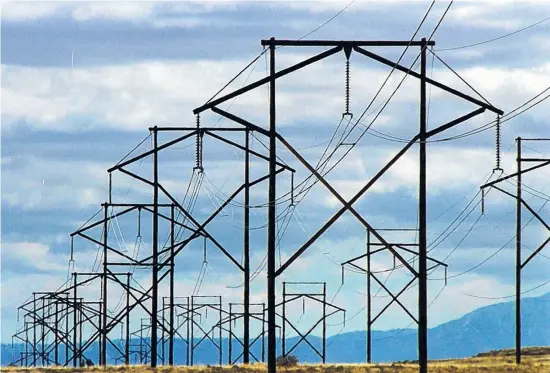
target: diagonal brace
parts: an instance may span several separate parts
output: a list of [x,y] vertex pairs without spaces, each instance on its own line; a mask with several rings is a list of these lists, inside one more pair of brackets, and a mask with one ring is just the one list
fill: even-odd
[[[278,133],[277,137],[287,148],[311,173],[315,175],[318,179],[344,206],[329,222],[330,222],[329,226],[341,215],[348,209],[379,241],[388,246],[388,248],[401,262],[404,266],[408,268],[411,273],[417,275],[416,271],[382,236],[351,206],[366,190],[364,187],[354,198],[348,202],[332,187],[318,171],[314,168]],[[301,248],[298,252],[293,255],[288,261],[276,271],[275,276],[280,275],[287,267],[293,261],[297,258],[296,254],[300,255],[305,249]],[[402,155],[414,142],[411,141],[398,155]],[[315,234],[308,242],[312,242],[308,246],[316,240],[319,235]],[[321,234],[328,228],[327,224],[316,233],[321,232]],[[373,184],[376,178],[375,176],[367,185],[369,186]],[[398,158],[394,158],[387,166],[393,164]],[[417,136],[412,140],[416,140]]]

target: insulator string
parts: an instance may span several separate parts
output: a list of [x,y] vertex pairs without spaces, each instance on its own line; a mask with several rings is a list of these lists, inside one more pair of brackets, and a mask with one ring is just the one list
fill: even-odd
[[500,115],[497,116],[496,125],[495,137],[496,158],[496,166],[494,170],[497,171],[502,171],[501,166],[500,168],[501,162],[501,140]]
[[200,129],[200,113],[196,115],[196,127],[197,131],[196,140],[196,165],[194,169],[198,169],[199,171],[203,171],[202,160],[202,135]]
[[485,190],[484,188],[480,191],[482,192],[481,197],[481,214],[484,215],[485,213]]
[[351,113],[349,113],[350,99],[350,63],[348,58],[346,61],[346,70],[345,99],[345,111],[344,115],[347,115]]
[[138,219],[137,236],[139,238],[141,238],[141,207],[138,207]]

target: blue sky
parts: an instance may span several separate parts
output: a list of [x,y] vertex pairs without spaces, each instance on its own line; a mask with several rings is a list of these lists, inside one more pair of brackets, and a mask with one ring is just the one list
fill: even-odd
[[[69,234],[95,213],[107,198],[108,179],[105,171],[148,135],[148,126],[194,126],[193,108],[205,102],[262,50],[261,38],[299,38],[317,28],[350,3],[346,2],[204,2],[92,2],[13,2],[2,7],[2,340],[8,340],[16,325],[16,308],[34,291],[54,290],[63,284],[68,272]],[[517,30],[550,16],[550,7],[544,2],[455,2],[434,36],[436,53],[494,105],[508,112],[550,85],[550,46],[545,40],[550,28],[550,21],[507,38],[473,47],[445,50],[488,40]],[[514,288],[514,246],[510,242],[515,232],[515,203],[494,190],[487,195],[485,216],[478,205],[459,227],[429,254],[438,259],[448,258],[450,281],[430,310],[429,322],[432,327],[496,300],[474,298],[463,293],[487,297],[511,296]],[[345,58],[341,53],[281,80],[276,89],[280,132],[314,164],[319,159],[344,110]],[[429,240],[432,244],[474,197],[494,168],[494,134],[492,130],[459,140],[428,144],[428,202]],[[364,329],[365,276],[347,273],[344,286],[340,286],[340,262],[365,251],[365,231],[351,214],[346,214],[284,274],[282,281],[327,281],[330,300],[349,311],[345,329],[338,318],[331,320],[328,334]],[[320,39],[409,39],[430,3],[419,1],[356,1],[338,16],[308,37]],[[412,228],[416,227],[417,147],[413,147],[357,204],[357,208],[375,228]],[[201,222],[242,180],[242,153],[209,139],[204,144],[205,175],[194,212]],[[371,130],[327,178],[348,199],[402,147],[403,143],[379,138]],[[286,219],[290,222],[279,246],[283,262],[341,206],[322,185],[317,184]],[[418,129],[418,81],[408,78],[372,128],[399,138],[411,138]],[[351,58],[351,110],[357,119],[385,79],[390,70],[354,53]],[[503,125],[503,167],[506,173],[514,172],[515,136],[547,136],[548,105],[544,103]],[[224,295],[226,301],[239,302],[242,293],[240,273],[213,247],[208,248],[208,267],[199,294]],[[193,140],[161,154],[161,182],[180,199],[185,195],[194,162]],[[253,301],[263,301],[266,282],[262,261],[265,255],[265,209],[253,209],[252,268],[260,270],[252,285]],[[265,127],[268,119],[267,90],[264,86],[220,107]],[[202,243],[195,242],[177,257],[177,295],[189,295],[196,285],[202,261]],[[434,88],[430,90],[429,129],[477,108]],[[210,231],[240,260],[242,214],[236,204],[211,224]],[[148,202],[152,196],[149,187],[116,174],[114,178],[113,201]],[[525,290],[547,282],[548,257],[540,256],[530,263],[524,278]],[[429,76],[470,94],[476,95],[442,64],[429,58]],[[116,245],[132,252],[136,238],[136,216],[120,219]],[[321,51],[316,48],[282,48],[277,51],[278,70]],[[76,270],[92,270],[97,247],[75,240]],[[543,226],[534,221],[524,229],[525,257],[548,236]],[[377,323],[376,329],[407,327],[411,321],[394,305]],[[264,56],[227,89],[235,89],[267,75]],[[449,3],[437,1],[417,37],[429,36]],[[549,172],[542,170],[525,178],[525,184],[544,194]],[[457,134],[495,119],[493,114],[486,113],[439,137]],[[377,108],[388,98],[403,76],[396,71],[372,108]],[[429,277],[429,302],[444,286],[441,269]],[[296,184],[307,176],[307,171],[281,147],[280,157],[297,169]],[[543,216],[549,212],[544,195],[525,197]],[[396,270],[387,285],[396,292],[408,278],[406,272]],[[533,144],[523,151],[536,156],[548,156],[550,144]],[[300,318],[302,305],[291,308],[291,316],[307,329],[314,316]],[[252,204],[265,204],[266,184],[252,190]],[[203,125],[231,125],[211,112],[202,116]],[[253,163],[253,177],[261,177],[268,166],[257,158]],[[151,174],[151,159],[130,169],[147,176]],[[376,257],[373,266],[381,270],[393,266],[389,257]],[[403,49],[372,49],[396,61]],[[144,219],[143,247],[150,248],[150,220]],[[279,197],[288,191],[290,181],[287,174],[280,177]],[[415,309],[416,289],[404,294],[403,302]],[[388,240],[415,240],[414,235],[385,234]],[[411,64],[417,53],[411,47],[401,64]],[[146,272],[136,272],[136,278],[145,285],[150,281]],[[381,291],[374,308],[381,309],[387,300]],[[542,286],[528,295],[545,294],[550,286]],[[260,134],[252,149],[263,151]],[[98,291],[92,286],[83,293],[92,298]],[[111,304],[116,304],[121,293],[114,289]],[[135,153],[151,148],[148,140]],[[485,264],[461,274],[490,256]]]

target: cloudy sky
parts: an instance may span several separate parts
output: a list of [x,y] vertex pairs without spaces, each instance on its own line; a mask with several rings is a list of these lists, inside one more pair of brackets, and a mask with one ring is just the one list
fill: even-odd
[[[107,171],[139,143],[132,156],[150,149],[149,126],[195,126],[192,109],[203,104],[262,51],[261,38],[361,40],[409,40],[432,2],[415,1],[239,2],[13,2],[2,6],[2,253],[2,341],[16,331],[17,307],[35,291],[55,290],[65,283],[69,270],[70,234],[95,214],[109,197]],[[277,83],[277,113],[279,132],[314,165],[334,152],[324,169],[328,179],[345,198],[351,198],[418,131],[419,81],[394,71],[372,105],[368,105],[392,70],[354,52],[350,59],[350,110],[356,120],[368,108],[360,123],[345,117],[345,55],[340,53],[285,77]],[[428,144],[428,209],[430,256],[449,264],[447,287],[441,267],[429,275],[430,327],[454,319],[480,306],[502,301],[514,293],[515,202],[495,189],[487,194],[482,215],[478,185],[496,177],[494,128],[475,135]],[[459,75],[428,54],[428,75],[474,97],[480,97],[458,75],[493,105],[508,113],[550,86],[550,46],[547,41],[550,20],[494,42],[482,43],[519,30],[550,17],[550,6],[544,2],[454,2],[434,35],[434,52]],[[347,270],[343,286],[339,263],[365,252],[365,230],[353,215],[347,213],[278,279],[282,281],[327,281],[328,300],[347,310],[345,328],[339,315],[330,320],[328,335],[365,328],[365,276]],[[194,174],[194,137],[160,153],[160,183],[192,209],[197,221],[204,221],[243,181],[243,153],[211,137],[203,140],[203,175]],[[278,184],[278,267],[342,206],[321,183],[312,185],[306,169],[279,143],[277,150],[282,161],[295,168],[296,207],[289,206],[290,173],[281,172]],[[417,228],[418,148],[416,144],[355,205],[368,222],[379,229]],[[203,241],[196,240],[177,256],[176,296],[223,294],[225,303],[242,301],[241,273],[212,243],[206,244],[208,266],[203,263]],[[264,302],[267,183],[252,188],[252,301]],[[515,137],[544,137],[549,105],[546,101],[502,124],[502,167],[507,175],[515,171]],[[141,239],[137,236],[137,213],[129,214],[112,223],[109,234],[113,247],[143,258],[151,247],[151,218],[143,211]],[[238,261],[242,261],[242,199],[242,194],[208,226],[209,231]],[[218,106],[265,128],[268,124],[268,89],[264,86]],[[475,105],[435,88],[429,88],[429,129],[476,109]],[[151,202],[151,188],[116,171],[113,175],[113,202]],[[547,171],[539,170],[525,177],[526,201],[543,216],[548,215]],[[548,292],[548,257],[539,255],[524,274],[526,297]],[[404,268],[393,269],[391,257],[381,254],[373,257],[373,270],[396,293],[411,277]],[[78,238],[74,240],[75,271],[97,270],[97,246]],[[548,237],[548,231],[525,211],[523,256],[527,256]],[[278,48],[276,69],[282,69],[323,51],[319,48]],[[268,59],[265,53],[223,92],[228,92],[266,76]],[[376,330],[411,326],[411,319],[395,304],[377,321]],[[448,6],[448,1],[436,1],[415,38],[429,37]],[[433,139],[445,139],[494,121],[496,115],[487,112]],[[290,316],[306,331],[315,321],[315,309],[302,317],[302,303],[291,307]],[[550,142],[526,143],[523,152],[533,157],[548,157]],[[230,127],[234,124],[207,110],[200,119],[203,126]],[[410,232],[381,232],[387,241],[414,243],[417,234]],[[148,179],[152,174],[150,157],[127,168]],[[405,48],[370,48],[388,59],[398,60]],[[267,174],[266,161],[252,157],[252,179]],[[389,301],[386,293],[373,285],[375,313]],[[266,137],[254,132],[251,148],[265,155]],[[415,312],[417,288],[413,287],[401,299]],[[401,64],[411,66],[419,51],[411,46],[402,57]],[[144,287],[151,282],[146,271],[136,270],[134,276]],[[114,284],[109,299],[113,312],[121,294]],[[160,134],[161,143],[181,135],[180,131]],[[96,284],[82,291],[90,299],[97,295]],[[243,134],[227,134],[227,138],[243,144]],[[161,244],[167,238],[167,225],[161,225]],[[504,183],[503,188],[513,191],[514,183]],[[101,229],[89,234],[100,240]]]

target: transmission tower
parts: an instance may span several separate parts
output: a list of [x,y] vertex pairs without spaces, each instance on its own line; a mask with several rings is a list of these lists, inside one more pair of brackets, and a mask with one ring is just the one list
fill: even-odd
[[[426,159],[426,146],[429,139],[488,110],[500,116],[503,112],[490,104],[449,87],[426,76],[426,58],[428,47],[435,45],[434,41],[423,39],[419,41],[345,41],[323,40],[278,40],[272,37],[268,40],[262,40],[261,45],[269,48],[269,76],[254,82],[194,109],[194,114],[199,114],[209,110],[259,133],[269,138],[269,176],[268,199],[267,267],[268,359],[268,373],[276,373],[276,339],[275,328],[276,318],[275,309],[276,305],[275,292],[276,279],[297,259],[346,211],[351,212],[375,238],[388,247],[389,251],[406,267],[419,278],[418,322],[419,326],[418,343],[420,373],[426,373],[428,359],[427,344],[427,229],[426,178],[427,174]],[[391,159],[352,199],[346,200],[286,139],[278,130],[276,116],[276,83],[278,79],[343,51],[348,62],[352,51],[416,78],[420,81],[420,106],[419,131],[396,156]],[[384,239],[352,205],[405,153],[417,142],[419,146],[419,234],[418,271],[412,268],[397,250]],[[335,215],[292,255],[280,268],[276,269],[276,181],[277,143],[281,144],[320,182],[324,185],[343,206]],[[427,130],[427,88],[428,83],[453,95],[480,107],[465,115],[431,130]],[[219,108],[220,104],[269,83],[269,125],[267,129]],[[364,47],[420,47],[420,73],[369,51]],[[326,47],[330,49],[282,70],[276,71],[276,48],[283,47]]]
[[[212,100],[193,110],[197,120],[194,127],[150,127],[152,149],[129,158],[130,154],[108,170],[109,178],[109,194],[102,206],[103,218],[88,223],[71,234],[97,246],[102,254],[98,269],[87,274],[91,279],[101,279],[101,293],[97,310],[78,297],[78,287],[84,284],[76,280],[85,274],[75,272],[73,284],[55,295],[55,304],[65,308],[64,322],[72,318],[72,329],[58,321],[54,326],[48,326],[49,313],[41,314],[43,308],[33,305],[32,312],[26,308],[23,332],[17,336],[25,340],[26,352],[19,357],[26,362],[31,355],[33,365],[40,357],[45,364],[49,361],[48,349],[42,345],[39,349],[40,337],[26,338],[29,331],[42,333],[42,326],[63,341],[67,350],[65,364],[76,363],[94,343],[99,342],[99,365],[107,365],[107,344],[117,350],[117,360],[129,364],[131,354],[155,367],[166,359],[166,340],[168,344],[168,365],[174,364],[174,336],[178,334],[177,318],[183,319],[191,335],[186,336],[189,364],[193,364],[195,318],[204,308],[218,315],[213,329],[201,331],[203,338],[217,345],[212,333],[217,332],[220,365],[222,361],[222,333],[225,321],[234,322],[236,313],[223,309],[222,299],[200,303],[196,293],[177,295],[190,297],[190,305],[177,305],[174,285],[175,259],[184,248],[197,241],[205,243],[203,267],[207,265],[206,246],[221,253],[243,275],[243,321],[242,352],[243,363],[250,363],[250,319],[259,319],[259,314],[250,311],[250,189],[267,181],[267,202],[258,206],[267,210],[267,304],[264,311],[267,318],[267,353],[268,373],[276,372],[276,280],[346,212],[350,212],[379,244],[418,279],[418,350],[420,373],[427,373],[427,277],[429,260],[441,265],[427,256],[427,236],[426,167],[427,143],[443,132],[479,115],[487,110],[499,115],[504,113],[490,104],[427,77],[426,66],[428,48],[436,44],[432,40],[386,41],[281,40],[271,38],[260,43],[269,50],[269,76]],[[350,56],[356,53],[419,80],[419,130],[389,162],[350,199],[345,199],[318,168],[309,163],[279,130],[276,114],[277,80],[344,51],[346,62],[345,116],[352,120],[353,115],[350,111]],[[164,150],[186,141],[194,141],[196,153],[193,174],[203,174],[208,165],[203,160],[204,141],[206,137],[244,153],[243,182],[201,223],[196,213],[177,198],[175,192],[166,186],[159,176]],[[413,268],[404,256],[408,249],[388,241],[380,230],[375,229],[353,205],[415,144],[419,146],[418,250],[413,252],[418,258],[418,269]],[[277,225],[277,178],[282,173],[289,173],[294,181],[295,170],[277,157],[277,146],[282,146],[307,170],[307,174],[326,188],[343,206],[280,266],[276,269]],[[142,213],[150,214],[152,247],[143,257],[133,257],[115,247],[110,233],[118,218],[137,213],[138,233],[141,229],[140,217]],[[208,225],[243,193],[242,264],[216,237]],[[427,129],[427,84],[475,105],[477,109],[433,129]],[[267,128],[219,108],[222,103],[269,84],[269,122]],[[152,197],[148,203],[116,203],[112,197],[112,177],[115,172],[126,175],[148,187]],[[394,48],[419,48],[420,73],[387,59],[366,49],[375,47]],[[276,70],[276,49],[283,47],[315,47],[329,49],[281,70]],[[131,350],[130,313],[142,309],[146,315],[139,330],[140,350]],[[208,110],[234,123],[234,127],[201,126],[201,114]],[[135,268],[149,270],[151,284],[148,289],[134,286],[132,273]],[[126,295],[126,302],[120,311],[114,311],[108,300],[113,288],[111,282]],[[251,156],[268,164],[268,172],[264,176],[251,180]],[[129,166],[146,159],[152,160],[152,173],[146,177],[130,170]],[[126,325],[124,352],[113,343],[111,334],[116,326]],[[267,156],[250,148],[250,140],[252,133],[267,139]],[[86,341],[79,342],[82,334],[77,331],[84,321],[95,328]],[[168,284],[170,294],[167,300],[159,295],[159,287],[163,282]],[[160,244],[163,227],[170,227],[166,245]],[[240,133],[244,136],[238,142],[228,135]],[[180,135],[162,143],[158,137]],[[101,237],[94,237],[91,232],[102,227]],[[150,333],[149,343],[142,334],[147,329]],[[329,307],[324,290],[323,306]],[[350,144],[355,147],[360,137]]]
[[[516,140],[516,162],[517,172],[506,176],[502,176],[495,180],[487,183],[480,187],[484,196],[488,189],[493,188],[516,200],[516,250],[515,273],[516,290],[515,297],[515,359],[517,364],[521,364],[521,349],[522,343],[521,328],[522,320],[521,316],[522,272],[530,261],[536,257],[550,242],[550,234],[524,261],[522,257],[522,232],[524,228],[522,225],[522,214],[525,207],[550,233],[550,226],[543,218],[539,212],[535,211],[523,197],[523,190],[529,191],[529,187],[525,186],[521,179],[523,175],[550,165],[550,159],[546,158],[535,158],[522,156],[522,146],[523,142],[529,142],[550,141],[550,139],[544,138],[524,138],[518,137]],[[505,181],[509,183],[512,178],[516,178],[516,193],[514,194],[507,191],[500,187],[501,183]],[[497,169],[500,162],[499,150],[499,144],[497,141]],[[536,164],[526,168],[522,166],[525,164]]]

